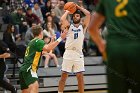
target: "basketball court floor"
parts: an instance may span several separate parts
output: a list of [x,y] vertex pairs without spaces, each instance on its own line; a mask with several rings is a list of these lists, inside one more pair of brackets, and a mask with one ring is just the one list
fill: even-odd
[[[83,93],[107,93],[107,91],[103,90],[100,90],[96,91],[86,91]],[[79,93],[77,92],[65,92],[68,93]]]

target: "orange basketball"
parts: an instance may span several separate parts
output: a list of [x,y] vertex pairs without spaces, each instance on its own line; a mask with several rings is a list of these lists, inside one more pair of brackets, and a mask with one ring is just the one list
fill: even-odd
[[75,3],[73,2],[67,2],[64,6],[64,10],[66,10],[71,11],[69,12],[73,14],[76,10],[77,8]]

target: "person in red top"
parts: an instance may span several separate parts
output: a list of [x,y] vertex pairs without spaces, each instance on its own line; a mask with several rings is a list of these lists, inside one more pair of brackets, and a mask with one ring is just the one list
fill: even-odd
[[27,8],[26,18],[27,22],[31,28],[32,23],[35,22],[38,24],[42,23],[41,22],[39,18],[33,13],[32,14],[32,9],[31,8]]

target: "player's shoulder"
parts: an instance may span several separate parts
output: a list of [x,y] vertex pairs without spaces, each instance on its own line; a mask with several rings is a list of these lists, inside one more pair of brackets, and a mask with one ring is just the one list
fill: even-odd
[[35,42],[38,43],[43,43],[45,42],[41,39],[36,39]]

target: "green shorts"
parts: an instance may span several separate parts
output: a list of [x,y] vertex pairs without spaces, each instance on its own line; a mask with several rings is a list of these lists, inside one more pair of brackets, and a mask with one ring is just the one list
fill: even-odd
[[[28,88],[30,84],[32,84],[36,81],[38,80],[37,74],[36,73],[32,73],[30,69],[28,72],[24,71],[20,71],[19,76],[20,82],[21,90],[26,89]],[[35,74],[36,74],[36,75],[35,76]]]

